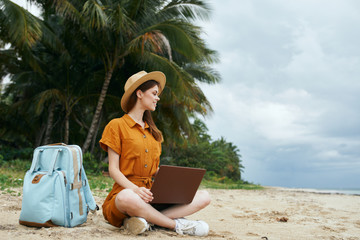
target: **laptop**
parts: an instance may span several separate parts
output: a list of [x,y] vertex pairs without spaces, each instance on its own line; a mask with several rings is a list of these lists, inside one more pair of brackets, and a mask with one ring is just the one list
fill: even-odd
[[205,169],[174,166],[165,165],[161,165],[159,171],[155,177],[154,182],[151,189],[154,199],[149,203],[154,204],[187,204],[191,203],[199,186],[206,171]]

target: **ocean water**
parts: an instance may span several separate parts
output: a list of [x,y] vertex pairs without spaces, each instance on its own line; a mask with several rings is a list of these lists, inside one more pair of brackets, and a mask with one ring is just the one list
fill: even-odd
[[[308,192],[326,194],[336,194],[353,195],[360,196],[360,188],[310,188],[294,187],[274,186],[267,186],[271,188],[272,187],[279,188],[285,190],[290,190],[304,192]],[[265,187],[267,187],[266,184]]]
[[355,195],[360,196],[360,189],[355,188],[353,189],[348,188],[340,189],[326,189],[308,188],[289,188],[299,191],[312,192],[316,193],[331,194],[340,194],[351,195]]
[[359,195],[360,197],[360,189],[314,189],[316,193],[317,192],[321,193],[338,194],[355,195]]

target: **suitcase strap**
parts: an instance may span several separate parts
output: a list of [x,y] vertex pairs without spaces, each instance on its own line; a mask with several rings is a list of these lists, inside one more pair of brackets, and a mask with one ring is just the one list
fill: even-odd
[[[77,189],[79,200],[79,214],[81,215],[85,214],[83,212],[83,203],[81,194],[80,189],[82,186],[81,173],[81,169],[79,169],[77,153],[77,149],[69,146],[70,150],[72,154],[73,160],[74,179],[73,185],[72,183],[71,187],[72,189],[70,190]],[[80,155],[80,166],[82,166],[82,160]]]

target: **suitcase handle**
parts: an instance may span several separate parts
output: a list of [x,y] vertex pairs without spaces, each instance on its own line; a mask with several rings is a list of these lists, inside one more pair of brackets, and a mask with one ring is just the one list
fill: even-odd
[[58,145],[63,146],[67,146],[67,144],[63,143],[52,143],[54,144],[49,144],[46,146],[60,146]]
[[[48,171],[48,175],[52,175],[58,155],[62,150],[63,149],[56,149],[58,150],[54,152],[52,158],[51,157],[52,161],[50,167]],[[36,151],[34,158],[35,159],[36,159],[34,163],[32,165],[29,171],[32,173],[33,172],[36,170],[36,167],[40,158],[40,154],[45,150],[43,149],[38,150],[40,151]]]
[[62,149],[58,149],[54,154],[52,160],[53,158],[52,163],[50,166],[51,166],[48,172],[48,175],[52,175],[53,172],[55,167],[56,161],[60,152],[62,151]]

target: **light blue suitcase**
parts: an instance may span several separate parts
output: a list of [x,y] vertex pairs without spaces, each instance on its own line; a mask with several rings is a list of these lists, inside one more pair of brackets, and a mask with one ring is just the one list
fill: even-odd
[[98,209],[90,189],[86,175],[82,163],[82,152],[80,147],[76,145],[55,144],[51,145],[37,147],[34,152],[31,168],[27,172],[24,177],[22,206],[19,223],[23,225],[38,227],[47,227],[56,226],[73,227],[86,222],[88,213],[90,210],[94,211]]

